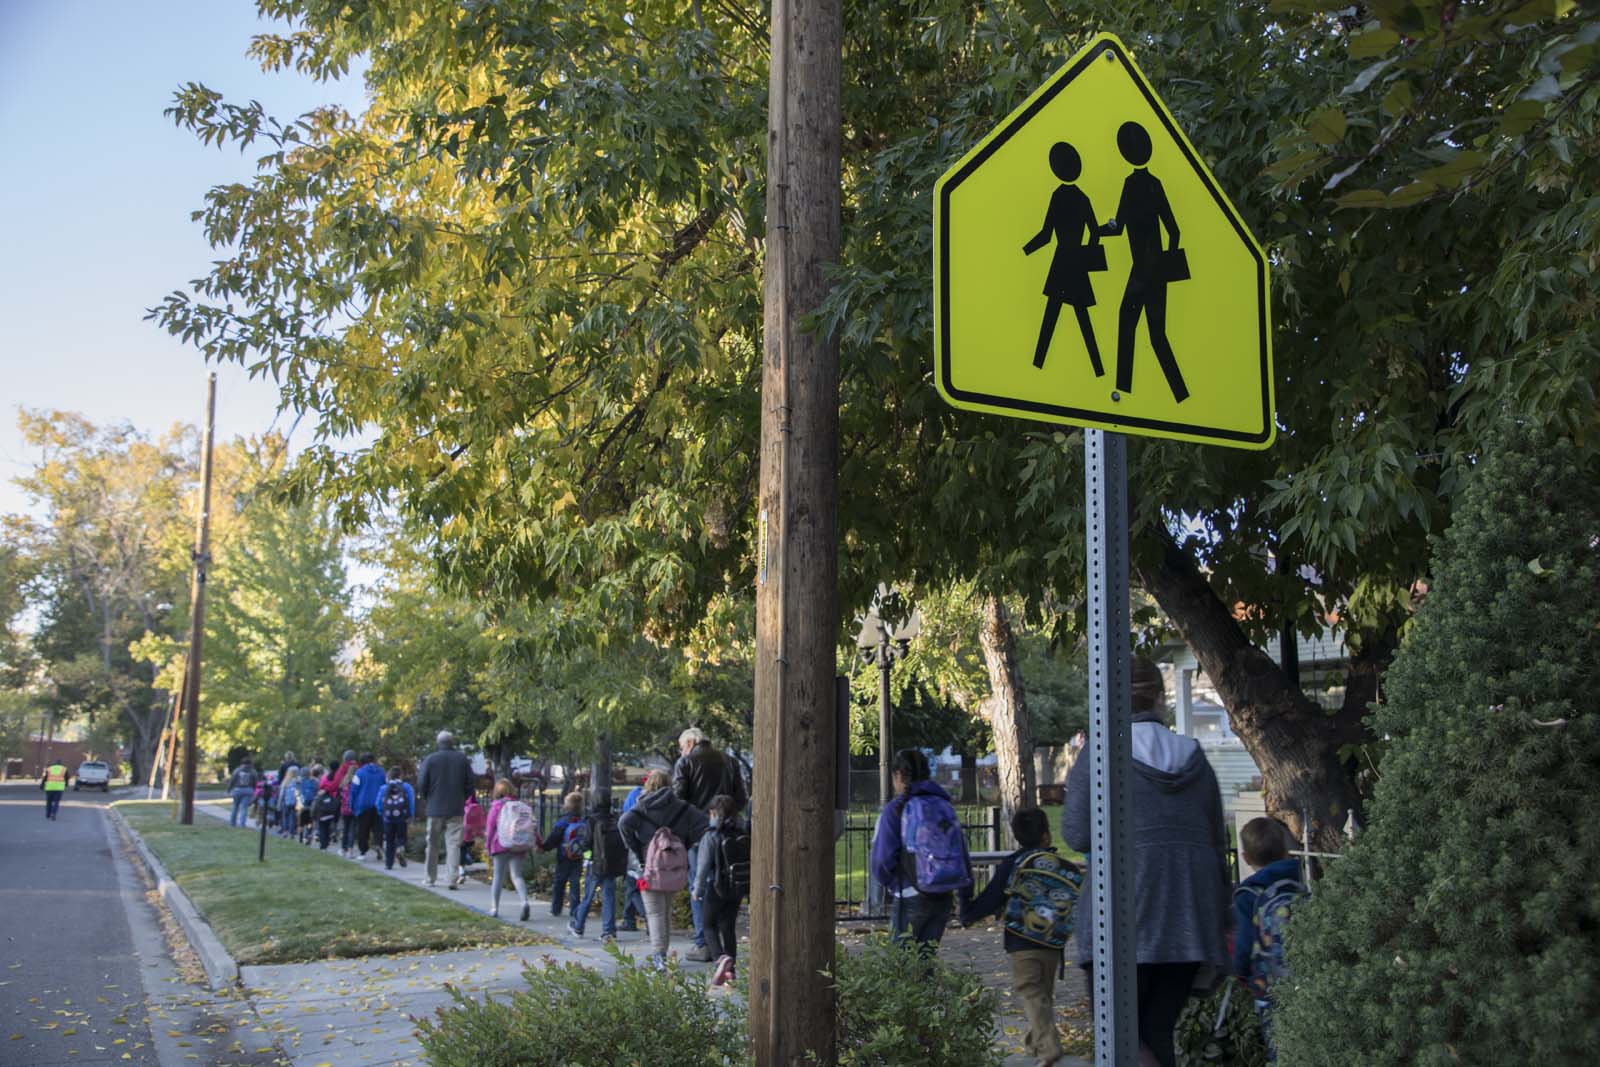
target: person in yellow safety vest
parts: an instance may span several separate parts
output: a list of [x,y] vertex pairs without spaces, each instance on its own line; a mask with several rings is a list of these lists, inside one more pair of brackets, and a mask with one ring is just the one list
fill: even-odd
[[52,763],[46,770],[41,781],[41,789],[45,792],[46,802],[46,819],[56,819],[61,800],[68,783],[69,773],[66,767],[57,761]]

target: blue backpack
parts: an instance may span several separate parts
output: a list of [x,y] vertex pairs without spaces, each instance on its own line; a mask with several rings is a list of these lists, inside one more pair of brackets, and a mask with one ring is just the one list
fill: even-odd
[[902,845],[901,864],[904,877],[920,892],[930,894],[944,893],[969,887],[973,884],[963,831],[956,813],[948,800],[940,796],[917,794],[901,801],[900,824]]
[[1305,884],[1296,877],[1278,880],[1263,888],[1241,886],[1234,894],[1249,893],[1254,897],[1252,915],[1254,938],[1249,960],[1249,974],[1246,982],[1256,1000],[1268,999],[1272,985],[1288,974],[1284,938],[1293,907],[1310,894]]
[[1075,909],[1084,876],[1078,867],[1049,851],[1040,849],[1025,855],[1015,864],[1006,888],[1006,903],[1002,921],[1008,933],[1053,949],[1063,949],[1072,933]]

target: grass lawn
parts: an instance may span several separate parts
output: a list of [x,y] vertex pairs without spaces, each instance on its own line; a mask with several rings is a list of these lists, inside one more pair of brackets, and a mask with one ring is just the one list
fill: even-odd
[[344,859],[268,835],[267,863],[257,862],[258,838],[203,816],[192,827],[175,824],[172,802],[123,801],[115,805],[205,917],[227,949],[240,964],[266,964],[423,950],[543,943],[545,939],[494,920],[388,876],[361,868]]

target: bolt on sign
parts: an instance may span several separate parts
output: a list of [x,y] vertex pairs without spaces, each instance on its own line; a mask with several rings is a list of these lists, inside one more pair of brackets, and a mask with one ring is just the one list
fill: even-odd
[[936,319],[936,383],[941,394],[956,407],[1015,417],[1253,449],[1269,447],[1274,433],[1267,262],[1262,250],[1170,112],[1116,36],[1098,35],[941,177],[935,188],[934,295]]

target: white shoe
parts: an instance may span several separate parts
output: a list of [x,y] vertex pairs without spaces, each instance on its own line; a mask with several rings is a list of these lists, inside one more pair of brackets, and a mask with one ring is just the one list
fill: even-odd
[[499,914],[498,906],[495,905],[490,908],[488,913],[490,917],[498,918]]

